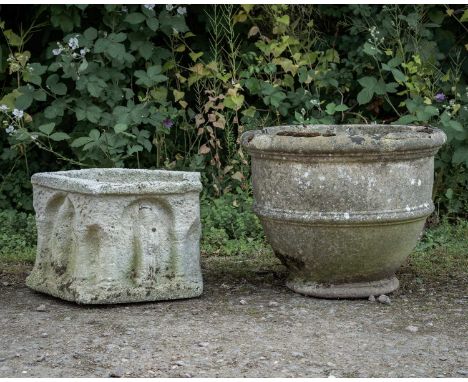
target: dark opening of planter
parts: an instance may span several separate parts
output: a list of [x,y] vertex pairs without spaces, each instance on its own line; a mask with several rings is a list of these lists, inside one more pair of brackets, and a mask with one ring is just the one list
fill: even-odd
[[276,134],[277,136],[281,136],[302,137],[319,137],[317,136],[329,137],[336,136],[336,134],[327,132],[325,133],[316,132],[304,131],[283,131]]
[[432,128],[428,127],[424,127],[419,129],[418,129],[415,131],[420,132],[430,134],[434,132],[434,130]]

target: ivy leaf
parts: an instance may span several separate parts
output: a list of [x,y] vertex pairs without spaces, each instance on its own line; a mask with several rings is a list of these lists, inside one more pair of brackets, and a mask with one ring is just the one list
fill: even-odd
[[367,76],[357,80],[364,88],[358,93],[357,98],[359,105],[365,104],[371,101],[375,93],[376,94],[381,95],[385,94],[387,90],[386,85],[382,80],[378,80],[374,77]]
[[154,47],[152,43],[148,41],[146,41],[142,43],[142,44],[138,49],[139,52],[142,57],[148,60],[152,55],[153,53],[153,49]]
[[349,108],[348,106],[344,104],[341,104],[336,106],[335,111],[342,112],[348,110]]
[[67,89],[66,85],[60,82],[58,82],[60,77],[56,74],[52,74],[54,75],[49,76],[46,81],[46,87],[50,89],[52,93],[59,95],[64,95],[67,93]]
[[357,100],[360,105],[365,104],[366,104],[371,101],[374,94],[374,92],[372,89],[368,88],[364,88],[358,93],[357,98]]
[[119,134],[127,130],[128,129],[128,125],[123,123],[119,123],[115,125],[114,128],[115,133]]
[[22,38],[15,33],[11,30],[5,30],[3,33],[10,46],[20,47],[23,42]]
[[281,17],[277,17],[276,20],[277,22],[287,26],[289,26],[290,22],[290,18],[289,15],[284,15]]
[[92,129],[89,134],[89,136],[91,139],[95,141],[99,140],[101,134],[100,134],[99,130],[95,129]]
[[65,140],[70,139],[70,136],[67,134],[63,132],[56,132],[51,135],[50,136],[49,138],[54,141],[61,141]]
[[326,109],[327,110],[325,110],[327,114],[332,115],[335,113],[336,108],[336,104],[334,102],[330,102],[332,103],[327,104]]
[[25,110],[32,104],[33,100],[33,94],[31,93],[24,93],[26,94],[21,94],[15,101],[15,106],[16,108],[21,110]]
[[90,41],[94,41],[97,37],[98,33],[96,29],[92,27],[90,27],[84,31],[83,35],[86,39]]
[[149,28],[153,31],[154,31],[158,30],[159,26],[159,22],[157,18],[153,17],[150,17],[146,19],[146,23]]
[[468,22],[468,9],[465,9],[463,14],[460,19],[461,22]]
[[[375,56],[381,53],[382,52],[373,45],[367,42],[366,42],[363,47],[363,52],[371,56]],[[384,63],[383,65],[385,65]]]
[[35,91],[33,95],[34,99],[38,101],[46,101],[47,97],[47,93],[42,89],[39,89]]
[[124,20],[125,21],[131,24],[138,24],[143,22],[146,18],[143,14],[138,12],[134,12],[127,15]]
[[224,106],[233,110],[237,110],[241,108],[244,102],[244,96],[242,95],[228,95],[230,96],[226,96],[223,102]]
[[108,39],[104,38],[100,38],[95,42],[94,47],[94,52],[97,53],[102,53],[106,51],[110,44],[110,42]]
[[90,122],[94,123],[98,123],[102,113],[102,111],[98,106],[94,105],[92,105],[86,109],[86,117]]
[[30,70],[28,71],[24,71],[23,74],[23,78],[25,82],[33,83],[34,84],[40,86],[42,82],[42,78],[41,75],[45,73],[47,69],[47,66],[43,66],[37,63],[33,63],[29,65]]
[[111,42],[120,43],[125,41],[127,37],[127,34],[122,32],[118,33],[112,33],[109,35],[109,39]]
[[74,148],[75,148],[83,146],[88,143],[92,142],[93,140],[92,138],[88,137],[80,137],[76,139],[69,145]]
[[175,88],[173,91],[174,98],[176,102],[184,98],[185,93],[177,90]]
[[55,123],[47,123],[49,124],[45,124],[38,127],[38,130],[47,135],[50,135],[54,129],[55,127]]
[[452,157],[452,163],[457,164],[462,163],[464,162],[468,167],[468,147],[466,146],[459,146],[455,151]]
[[403,125],[410,124],[417,120],[417,118],[413,115],[409,114],[401,117],[396,121],[395,120],[394,124],[401,124]]
[[204,53],[202,52],[192,52],[190,53],[189,54],[190,58],[195,62],[197,61],[197,59],[201,57]]

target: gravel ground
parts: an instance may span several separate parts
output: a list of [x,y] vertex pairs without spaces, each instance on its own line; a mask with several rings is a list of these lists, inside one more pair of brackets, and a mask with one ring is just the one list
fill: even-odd
[[391,304],[362,300],[321,300],[298,295],[284,287],[284,269],[273,260],[259,261],[238,257],[210,257],[203,260],[205,291],[201,298],[166,302],[93,307],[75,305],[30,290],[24,286],[24,279],[30,270],[29,266],[11,267],[0,272],[0,377],[295,377],[466,377],[468,373],[468,325],[466,306],[468,295],[466,277],[428,285],[414,284],[407,274],[400,274],[402,289],[390,296]]

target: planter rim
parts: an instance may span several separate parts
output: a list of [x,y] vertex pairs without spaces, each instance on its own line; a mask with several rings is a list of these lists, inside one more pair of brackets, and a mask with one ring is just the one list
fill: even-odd
[[159,194],[169,194],[191,192],[200,192],[202,188],[199,172],[170,171],[162,170],[131,169],[115,168],[92,168],[90,169],[50,172],[36,173],[31,178],[32,184],[64,191],[89,194],[120,194],[124,195]]
[[361,157],[370,156],[398,156],[411,153],[417,157],[433,156],[446,140],[446,135],[442,130],[427,126],[395,125],[371,124],[347,124],[345,125],[289,125],[269,127],[259,130],[246,131],[241,138],[241,143],[253,156],[257,153],[272,154],[278,153],[286,155],[291,154],[301,156],[357,156]]

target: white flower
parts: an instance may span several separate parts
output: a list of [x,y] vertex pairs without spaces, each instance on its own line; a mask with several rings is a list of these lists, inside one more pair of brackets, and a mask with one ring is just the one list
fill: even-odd
[[17,119],[21,119],[22,118],[24,114],[23,110],[20,110],[15,108],[12,113]]
[[77,38],[75,37],[73,37],[69,39],[68,43],[69,47],[73,50],[77,49],[79,46],[79,42]]
[[0,111],[1,111],[3,112],[8,110],[9,109],[7,105],[3,104],[1,105],[0,106]]
[[7,127],[5,131],[7,131],[5,132],[11,135],[15,130],[14,126],[13,125],[9,125],[8,128]]
[[122,6],[121,11],[124,13],[128,13],[128,8],[126,6]]
[[320,104],[319,100],[315,99],[312,99],[311,98],[310,103],[315,106],[319,106]]
[[63,50],[62,48],[56,48],[58,49],[53,49],[52,52],[54,56],[57,56],[61,54]]
[[186,7],[178,7],[177,9],[177,13],[181,15],[183,15],[187,13]]
[[145,4],[144,6],[146,9],[153,10],[155,6],[155,4]]
[[84,48],[80,50],[80,54],[81,56],[85,56],[87,52],[88,53],[90,51],[89,49],[85,47],[86,48]]
[[174,8],[174,6],[169,4],[170,5],[166,5],[166,10],[168,11],[172,11]]

